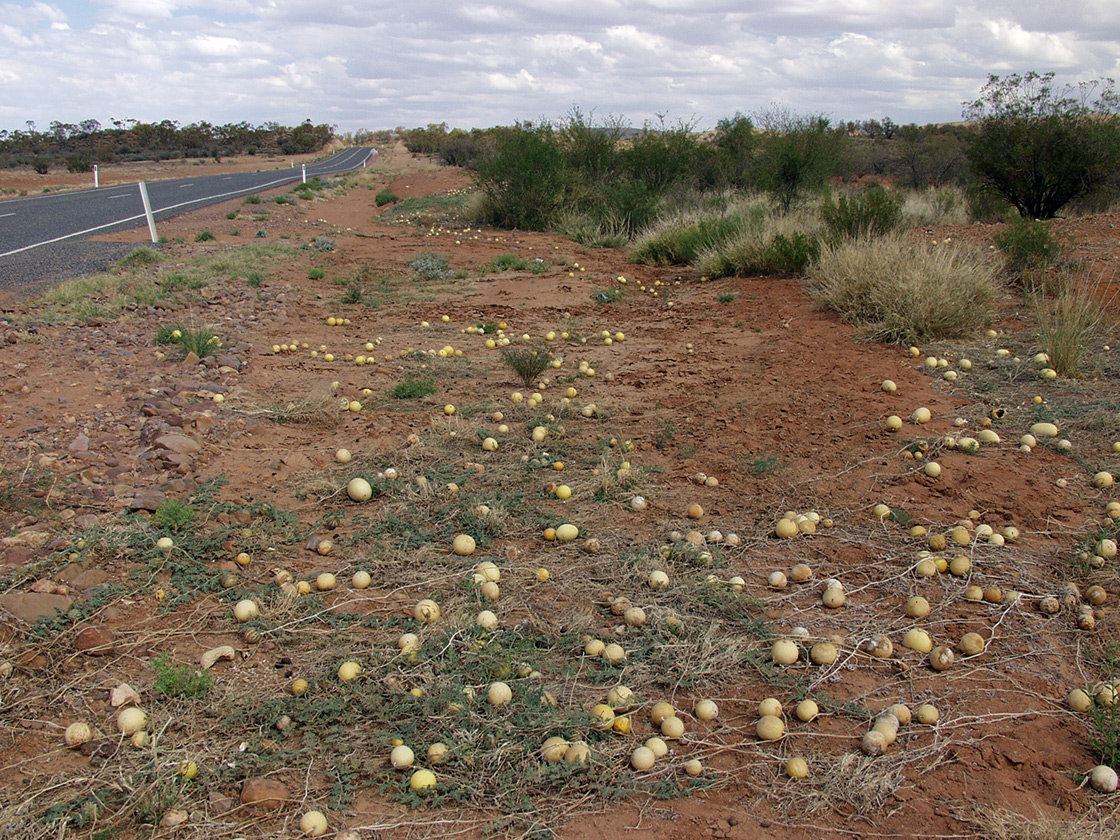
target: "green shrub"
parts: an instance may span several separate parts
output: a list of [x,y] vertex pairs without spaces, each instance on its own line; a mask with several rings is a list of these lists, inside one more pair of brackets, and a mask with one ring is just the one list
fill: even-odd
[[156,675],[154,686],[155,691],[166,696],[193,699],[199,699],[206,696],[213,687],[213,678],[210,671],[185,663],[179,664],[172,663],[169,654],[162,654],[151,661],[151,665]]
[[449,260],[444,256],[426,249],[409,260],[408,264],[423,280],[439,280],[447,278],[450,274]]
[[485,198],[489,221],[504,227],[544,231],[553,221],[564,194],[565,178],[563,154],[551,126],[525,127],[519,125],[505,134],[492,152],[481,160],[475,177],[478,188]]
[[400,198],[389,190],[386,189],[379,192],[375,197],[375,202],[378,207],[398,202]]
[[877,185],[873,185],[855,194],[840,193],[834,198],[830,196],[825,198],[820,209],[821,219],[824,225],[826,239],[831,243],[837,243],[845,239],[866,238],[883,235],[899,228],[902,224],[903,195],[891,192]]
[[788,212],[796,201],[809,192],[823,189],[839,167],[847,137],[838,129],[831,128],[829,119],[822,115],[799,115],[781,106],[773,106],[755,115],[755,123],[761,130],[758,153],[753,157],[753,182],[771,195],[778,207],[784,212]]
[[115,266],[119,269],[133,270],[143,266],[158,264],[161,260],[160,255],[150,248],[142,247],[133,251],[129,254],[116,262]]
[[152,514],[151,522],[154,527],[160,530],[172,532],[184,531],[194,524],[196,515],[189,503],[169,498],[164,500]]
[[208,231],[204,231],[196,236],[195,241],[198,242],[214,241],[216,237],[212,232]]
[[248,205],[257,205],[262,203],[262,199],[257,195],[251,195],[243,199],[243,204]]
[[502,354],[503,361],[522,381],[526,387],[531,387],[551,364],[553,355],[547,347],[508,347],[503,349]]
[[1001,292],[995,264],[977,249],[964,245],[925,246],[895,234],[868,240],[851,240],[824,250],[808,275],[809,292],[818,306],[834,310],[846,320],[858,325],[865,337],[871,340],[917,342],[966,336],[996,315]]
[[316,267],[312,267],[307,270],[307,277],[312,280],[319,280],[325,278],[325,273],[324,269]]
[[1003,256],[1006,270],[1012,275],[1020,276],[1027,272],[1044,270],[1052,265],[1060,255],[1060,246],[1051,234],[1049,226],[1044,222],[1015,216],[1009,223],[1006,228],[993,236],[993,241]]

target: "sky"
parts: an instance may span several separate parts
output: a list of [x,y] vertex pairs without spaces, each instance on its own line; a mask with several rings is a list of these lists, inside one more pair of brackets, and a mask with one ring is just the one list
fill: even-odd
[[124,120],[295,125],[308,119],[346,132],[444,123],[453,128],[487,127],[529,120],[561,121],[576,108],[596,122],[688,124],[702,130],[738,113],[755,114],[774,105],[839,121],[890,118],[901,124],[960,120],[963,102],[976,99],[989,74],[1054,71],[1061,83],[1120,76],[1120,3],[1115,0],[546,0],[395,0],[335,0],[100,0],[53,2],[0,2],[0,129],[47,130],[51,123]]

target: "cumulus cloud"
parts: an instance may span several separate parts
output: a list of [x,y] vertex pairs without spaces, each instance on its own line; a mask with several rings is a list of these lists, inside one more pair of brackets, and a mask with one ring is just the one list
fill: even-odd
[[1113,0],[1084,0],[1071,9],[1050,0],[791,0],[607,0],[470,0],[449,6],[444,0],[323,3],[319,0],[96,0],[88,4],[52,3],[47,0],[0,0],[0,77],[5,83],[0,129],[94,117],[106,124],[111,116],[153,120],[283,122],[328,121],[344,130],[441,122],[467,127],[564,116],[573,106],[640,124],[661,114],[709,127],[723,117],[783,101],[796,110],[846,119],[889,116],[900,122],[956,120],[963,100],[974,98],[989,73],[1056,70],[1062,82],[1093,78],[1120,71],[1120,5]]

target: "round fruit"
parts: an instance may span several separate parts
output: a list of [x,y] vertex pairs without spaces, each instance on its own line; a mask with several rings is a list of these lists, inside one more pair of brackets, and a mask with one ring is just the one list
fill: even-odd
[[134,706],[130,706],[122,709],[118,714],[117,719],[117,726],[121,734],[128,736],[147,727],[148,721],[148,717],[144,711]]
[[652,768],[657,757],[649,747],[643,746],[635,749],[632,754],[630,762],[632,767],[636,770],[641,771],[646,771]]
[[802,779],[807,777],[809,770],[808,765],[805,759],[800,757],[794,757],[789,760],[786,765],[785,771],[788,777],[795,779]]
[[488,690],[487,700],[490,704],[496,706],[504,706],[510,703],[512,699],[512,691],[509,685],[504,682],[497,681],[491,684]]
[[421,769],[413,772],[410,778],[410,788],[414,791],[422,792],[427,790],[436,786],[437,782],[437,778],[432,771],[425,769]]
[[406,745],[402,744],[394,747],[390,755],[390,762],[394,769],[401,770],[409,769],[414,762],[415,758],[414,751]]
[[359,502],[364,502],[369,500],[372,496],[372,488],[369,482],[365,479],[360,477],[356,477],[349,482],[347,486],[347,494],[352,501]]
[[259,617],[259,610],[255,602],[250,599],[243,599],[234,606],[234,615],[238,622],[244,623]]
[[339,666],[337,674],[340,680],[344,682],[349,682],[355,679],[360,675],[362,670],[360,664],[354,661],[346,661]]
[[327,832],[328,828],[328,823],[324,814],[316,810],[308,812],[301,817],[300,822],[300,829],[305,835],[313,837],[321,836]]
[[773,715],[763,715],[756,724],[756,734],[762,740],[770,741],[780,739],[785,733],[784,723],[781,718]]

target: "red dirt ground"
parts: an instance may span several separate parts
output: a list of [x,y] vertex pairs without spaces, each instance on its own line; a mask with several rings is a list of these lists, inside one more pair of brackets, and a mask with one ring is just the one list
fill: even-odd
[[[8,485],[31,467],[82,486],[38,514],[0,507],[6,534],[49,533],[45,543],[10,538],[5,542],[10,576],[47,555],[51,541],[91,515],[103,523],[148,487],[172,494],[224,472],[223,498],[267,497],[309,524],[320,515],[315,500],[293,494],[300,473],[329,468],[340,445],[370,459],[394,457],[413,428],[441,424],[443,401],[466,405],[520,388],[498,365],[409,414],[347,416],[333,429],[275,424],[236,408],[309,395],[321,383],[339,379],[342,393],[388,388],[401,378],[395,357],[404,348],[467,344],[463,326],[505,319],[514,335],[580,324],[585,335],[624,330],[627,340],[608,347],[596,339],[565,353],[591,362],[598,374],[580,385],[580,400],[595,400],[612,418],[602,433],[634,440],[634,460],[659,471],[645,515],[617,506],[604,548],[664,540],[669,531],[716,528],[744,536],[727,570],[743,575],[779,633],[805,624],[815,635],[840,634],[850,664],[834,669],[820,690],[878,711],[896,702],[937,704],[943,717],[938,727],[905,727],[905,761],[879,804],[865,807],[835,787],[842,780],[876,772],[858,751],[862,726],[836,716],[819,721],[814,740],[803,725],[773,746],[756,741],[752,722],[766,686],[752,673],[731,674],[716,693],[721,723],[705,733],[705,766],[726,782],[708,792],[672,802],[630,798],[553,827],[564,838],[768,838],[993,836],[982,813],[1006,809],[1031,819],[1099,821],[1116,803],[1082,785],[1093,764],[1087,722],[1064,707],[1068,690],[1105,678],[1101,652],[1116,635],[1116,574],[1073,563],[1081,539],[1095,527],[1115,493],[1090,486],[1093,471],[1118,464],[1110,442],[1120,437],[1112,351],[1088,347],[1097,378],[1043,384],[1028,363],[1038,348],[1025,305],[1010,298],[997,336],[924,348],[916,359],[900,347],[859,342],[852,328],[814,307],[798,281],[749,278],[706,282],[691,271],[632,265],[621,250],[585,248],[559,236],[425,224],[383,224],[373,198],[382,187],[409,198],[469,187],[468,176],[389,149],[378,159],[367,187],[295,210],[270,210],[267,241],[335,239],[336,251],[300,254],[270,272],[259,293],[242,282],[210,287],[187,309],[137,306],[121,317],[58,325],[35,303],[11,303],[0,352],[5,395],[0,407],[0,465]],[[81,774],[87,758],[60,749],[59,726],[106,703],[62,697],[92,665],[67,639],[46,648],[24,640],[22,624],[8,612],[0,624],[0,658],[15,665],[0,689],[7,698],[41,697],[40,718],[5,714],[0,807],[56,774]],[[1024,593],[1018,604],[966,601],[958,577],[915,578],[909,571],[923,545],[895,521],[877,522],[871,507],[881,502],[940,533],[975,510],[981,523],[1020,528],[1020,542],[998,549],[978,540],[967,547],[978,583]],[[389,300],[376,309],[338,304],[341,289],[329,281],[364,265],[408,277],[407,261],[425,247],[444,253],[465,276],[440,295]],[[239,202],[207,208],[159,225],[174,264],[194,254],[224,252],[244,245],[248,211]],[[222,325],[233,337],[227,349],[244,363],[240,371],[199,370],[154,357],[151,336],[168,319]],[[955,647],[964,633],[977,630],[989,641],[986,653],[939,675],[901,645],[904,597],[921,593],[934,605],[936,640]],[[454,811],[409,812],[366,793],[330,823],[384,837],[436,835]],[[1107,284],[1115,280],[1117,215],[1059,223],[1059,229]],[[1109,594],[1092,633],[1077,630],[1074,611],[1045,616],[1037,603],[1066,582],[1103,585]],[[370,336],[384,336],[386,358],[362,368],[270,350],[291,337],[349,352]],[[1077,457],[1042,446],[1025,455],[1016,443],[1035,419],[1034,394],[1057,409]],[[147,459],[144,418],[168,416],[201,447],[178,461]],[[997,406],[1008,413],[994,424],[1004,442],[973,458],[940,447],[944,436],[976,431]],[[222,836],[294,836],[298,805],[273,820],[229,815]],[[102,624],[120,639],[148,638],[159,620],[140,604],[120,604]],[[819,510],[834,526],[784,542],[772,538],[774,524],[786,510]],[[509,252],[555,264],[548,273],[478,273],[478,267]],[[814,566],[815,582],[776,593],[766,587],[768,573],[799,562]],[[925,355],[973,359],[975,371],[952,385],[922,366]],[[854,654],[860,640],[882,630],[894,636],[896,657],[882,663]],[[907,457],[909,441],[929,440],[945,471],[931,480]],[[815,776],[799,784],[782,775],[784,760],[802,750],[818,752]],[[819,607],[819,581],[830,576],[844,581],[849,603],[834,614]],[[169,621],[184,634],[175,649],[193,654],[224,638],[213,629],[191,642],[185,616]],[[105,673],[126,680],[151,650],[125,647]],[[884,415],[908,416],[921,405],[933,412],[929,425],[884,433]],[[916,232],[916,236],[990,241],[991,227],[969,226]],[[73,177],[4,176],[0,187],[61,186]],[[507,547],[531,568],[540,539],[516,534]],[[190,399],[203,381],[223,386],[222,405]],[[298,577],[321,568],[321,560],[309,552],[287,561]],[[591,293],[607,287],[626,288],[619,303],[596,304]],[[242,161],[189,166],[200,174],[259,164]],[[139,407],[160,388],[175,393],[146,415]],[[1107,405],[1091,424],[1076,409],[1103,399]],[[698,526],[682,514],[692,500],[705,508]],[[30,583],[6,584],[4,597],[26,597]],[[697,471],[719,478],[718,488],[693,484]],[[333,313],[352,319],[348,328],[326,326]],[[1017,367],[995,351],[1005,347],[1025,362]],[[311,264],[325,267],[327,279],[308,280]],[[217,242],[194,243],[203,229],[216,233]],[[880,389],[885,378],[899,385],[894,395]],[[144,242],[144,229],[117,238]]]

